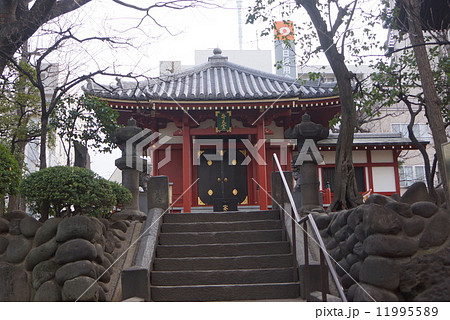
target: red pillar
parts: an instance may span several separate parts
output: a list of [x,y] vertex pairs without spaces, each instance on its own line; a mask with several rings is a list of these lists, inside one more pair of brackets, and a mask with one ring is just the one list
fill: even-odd
[[[268,202],[268,197],[267,193],[266,193],[268,189],[267,184],[267,178],[266,165],[257,164],[257,171],[258,175],[256,179],[260,186],[259,187],[258,197],[259,199],[260,210],[267,210]],[[264,124],[264,119],[262,118],[257,125],[257,141],[260,141],[260,139],[265,139]],[[267,163],[265,142],[258,150],[259,155],[265,164]]]
[[183,192],[185,192],[183,196],[183,208],[184,212],[190,212],[192,204],[192,189],[190,186],[192,182],[192,159],[190,129],[189,124],[189,120],[186,114],[184,114],[183,119],[183,125],[182,129],[183,137],[182,153],[183,159]]
[[369,150],[366,151],[367,157],[368,175],[369,187],[372,191],[373,194],[374,192],[373,173],[372,169],[373,167],[371,156],[371,151]]
[[399,196],[400,194],[400,184],[399,167],[398,158],[400,154],[400,151],[394,150],[392,150],[394,163],[394,172],[395,180],[396,192]]

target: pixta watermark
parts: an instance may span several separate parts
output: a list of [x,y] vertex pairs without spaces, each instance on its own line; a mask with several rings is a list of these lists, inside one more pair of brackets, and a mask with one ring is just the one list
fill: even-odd
[[[268,165],[263,155],[264,151],[263,147],[275,147],[279,148],[279,156],[281,165],[287,165],[289,160],[288,152],[288,148],[296,144],[295,140],[287,139],[260,139],[255,142],[248,139],[230,139],[226,140],[220,139],[192,139],[192,164],[199,166],[201,163],[201,154],[208,161],[227,161],[229,165],[249,165],[251,161],[255,161],[259,165]],[[157,132],[152,134],[150,130],[146,129],[131,138],[126,142],[126,165],[142,172],[145,166],[145,160],[141,158],[145,149],[147,155],[153,158],[154,152],[159,149],[164,150],[164,158],[158,160],[157,169],[161,168],[172,160],[172,137],[165,136]],[[319,164],[324,164],[324,160],[315,143],[312,139],[306,139],[296,157],[294,165],[301,165],[306,161],[313,161]],[[241,150],[245,150],[245,156],[238,161],[238,154]],[[204,154],[205,150],[211,150]],[[150,143],[152,145],[147,148]]]

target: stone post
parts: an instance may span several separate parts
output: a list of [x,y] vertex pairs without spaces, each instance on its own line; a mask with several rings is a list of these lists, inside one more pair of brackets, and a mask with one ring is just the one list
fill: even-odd
[[[132,194],[133,198],[131,202],[127,204],[125,204],[121,212],[114,214],[115,218],[122,219],[141,220],[147,215],[139,210],[139,177],[140,171],[137,170],[138,157],[141,163],[147,161],[141,158],[140,150],[134,147],[132,148],[126,148],[127,141],[134,137],[142,131],[142,129],[136,126],[136,121],[132,118],[127,121],[127,126],[122,128],[117,129],[115,138],[118,145],[122,152],[122,157],[116,160],[115,164],[122,172],[122,183]],[[146,168],[148,166],[145,165],[142,167]]]
[[317,210],[324,211],[320,201],[319,184],[317,162],[321,158],[316,143],[317,141],[328,137],[328,129],[319,124],[312,122],[309,115],[306,112],[302,117],[302,121],[293,128],[286,131],[284,135],[288,138],[297,139],[297,147],[299,152],[298,156],[294,158],[293,170],[295,174],[296,182],[295,190],[300,190],[301,205],[298,211],[302,213],[313,210]]
[[147,183],[147,208],[150,215],[151,209],[159,208],[165,211],[169,208],[169,180],[168,176],[157,176],[153,177],[150,177]]
[[[274,200],[272,204],[272,209],[277,210],[284,208],[284,203],[289,202],[289,199],[286,192],[280,173],[276,171],[271,173],[271,184],[272,196]],[[288,171],[284,171],[283,173],[287,182],[291,192],[292,192],[292,172]]]

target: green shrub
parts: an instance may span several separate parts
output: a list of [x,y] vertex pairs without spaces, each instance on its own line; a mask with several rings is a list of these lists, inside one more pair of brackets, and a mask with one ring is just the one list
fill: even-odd
[[126,188],[120,184],[116,182],[108,181],[109,182],[116,199],[116,205],[119,206],[129,203],[132,199],[132,195],[130,191]]
[[21,171],[19,166],[16,160],[7,147],[1,144],[0,145],[0,195],[13,194],[17,192],[19,186],[21,175]]
[[65,215],[71,215],[82,214],[96,216],[107,214],[117,205],[118,201],[131,199],[131,195],[124,187],[112,183],[102,178],[88,169],[76,167],[57,166],[44,169],[29,175],[22,181],[21,188],[21,192],[25,197],[27,202],[35,212],[48,211],[50,215],[58,217]]

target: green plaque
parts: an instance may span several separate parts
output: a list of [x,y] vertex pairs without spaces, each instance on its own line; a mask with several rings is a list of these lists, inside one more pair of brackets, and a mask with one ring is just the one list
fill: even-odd
[[216,132],[230,132],[232,131],[231,122],[231,111],[216,111]]

